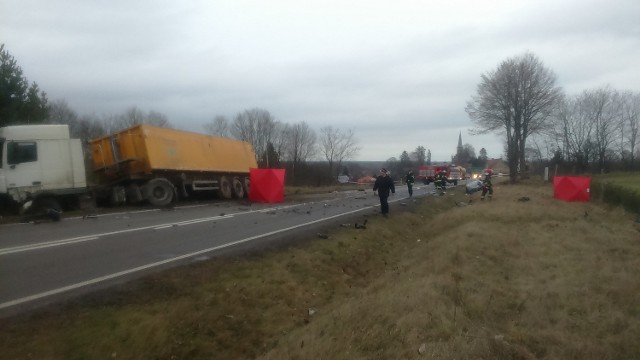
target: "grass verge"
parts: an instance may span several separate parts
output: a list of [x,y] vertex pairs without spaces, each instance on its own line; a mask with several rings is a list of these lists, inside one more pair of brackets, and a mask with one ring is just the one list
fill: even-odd
[[423,358],[546,359],[640,359],[640,277],[640,235],[636,223],[623,210],[606,208],[594,203],[566,203],[552,199],[553,190],[549,184],[496,185],[494,199],[485,202],[459,194],[428,198],[416,203],[409,202],[402,213],[400,203],[392,205],[390,219],[369,215],[367,229],[337,228],[325,240],[311,237],[292,246],[241,257],[214,260],[158,274],[133,284],[129,289],[104,293],[104,297],[1,321],[0,332],[1,359],[112,359],[172,358],[180,359],[377,359]]

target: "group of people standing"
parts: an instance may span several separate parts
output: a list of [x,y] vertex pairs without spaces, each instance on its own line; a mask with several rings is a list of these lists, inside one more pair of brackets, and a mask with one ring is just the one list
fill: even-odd
[[[380,202],[381,212],[384,217],[388,217],[389,209],[388,199],[391,194],[395,194],[395,187],[393,179],[389,176],[389,172],[385,168],[381,168],[379,174],[374,182],[373,191],[379,196]],[[481,181],[480,188],[482,191],[481,200],[484,200],[487,193],[490,199],[493,194],[493,190],[491,181],[492,173],[492,169],[485,169],[483,173],[483,177]],[[439,171],[436,175],[434,183],[437,189],[444,191],[446,188],[447,177],[445,171]],[[411,169],[405,176],[405,180],[410,198],[413,194],[413,186],[415,182],[415,177]],[[468,188],[466,193],[469,193]]]

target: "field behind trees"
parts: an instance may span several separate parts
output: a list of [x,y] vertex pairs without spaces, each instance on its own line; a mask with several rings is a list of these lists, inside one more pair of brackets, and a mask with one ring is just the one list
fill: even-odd
[[368,220],[366,229],[336,227],[327,228],[327,240],[312,234],[292,245],[235,258],[217,259],[156,275],[129,286],[27,316],[5,319],[0,322],[0,358],[95,359],[167,358],[184,359],[612,359],[640,359],[640,227],[633,213],[601,203],[568,203],[554,200],[552,185],[532,181],[514,185],[496,184],[494,199],[481,202],[477,195],[468,197],[460,193],[392,205],[389,220],[372,213],[355,221]]

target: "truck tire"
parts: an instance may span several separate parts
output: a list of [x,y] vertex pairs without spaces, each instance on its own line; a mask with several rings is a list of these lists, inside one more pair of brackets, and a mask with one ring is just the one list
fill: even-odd
[[174,195],[175,193],[173,185],[167,180],[162,178],[157,178],[151,180],[144,185],[144,195],[151,205],[158,207],[163,207],[169,205],[174,199]]
[[224,176],[221,176],[219,180],[219,196],[225,199],[231,199],[233,195],[233,190],[231,182],[228,177]]
[[244,187],[242,182],[239,178],[235,177],[234,177],[232,182],[233,192],[233,196],[240,199],[244,197],[245,195]]

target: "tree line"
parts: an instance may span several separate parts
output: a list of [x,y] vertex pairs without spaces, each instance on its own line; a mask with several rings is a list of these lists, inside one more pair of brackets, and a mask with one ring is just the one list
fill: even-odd
[[[587,89],[576,95],[567,95],[557,83],[557,76],[535,55],[529,52],[502,61],[495,69],[482,74],[476,92],[467,103],[465,109],[474,127],[471,134],[497,133],[504,136],[505,153],[512,181],[528,176],[535,166],[551,165],[566,173],[600,172],[614,170],[638,170],[638,134],[640,127],[640,96],[638,92],[616,90],[607,85],[593,89]],[[360,150],[354,131],[327,126],[315,131],[304,121],[293,124],[281,123],[265,109],[254,108],[240,111],[231,119],[218,115],[203,126],[207,134],[245,140],[254,147],[260,167],[286,166],[289,180],[295,183],[301,170],[308,172],[308,161],[322,159],[324,163],[322,180],[313,180],[319,183],[331,183],[344,169],[343,162],[355,157]],[[49,103],[46,94],[35,82],[29,82],[15,60],[2,44],[0,48],[0,125],[52,123],[69,125],[72,136],[86,140],[100,137],[137,124],[149,124],[171,128],[175,127],[164,114],[154,111],[145,112],[134,106],[119,114],[99,117],[94,114],[79,116],[63,99]],[[399,159],[391,158],[387,160],[388,166],[399,169],[430,162],[430,151],[420,146],[410,154],[404,150]],[[458,152],[454,161],[461,164],[465,161],[478,165],[483,159],[475,156],[468,143],[463,150]]]
[[472,133],[481,134],[493,132],[504,135],[506,156],[510,169],[510,177],[514,183],[519,177],[527,177],[533,166],[551,166],[565,173],[603,172],[613,170],[638,170],[638,130],[640,126],[640,93],[616,90],[607,85],[593,89],[588,89],[577,95],[568,95],[556,84],[557,78],[553,71],[545,66],[534,54],[528,52],[522,55],[506,59],[495,69],[482,74],[476,92],[468,102],[465,109],[475,127]]
[[[410,153],[405,150],[401,153],[399,157],[390,157],[385,162],[385,168],[398,175],[396,178],[401,177],[410,170],[415,172],[423,165],[432,165],[431,151],[419,145],[415,150]],[[474,171],[479,172],[487,166],[488,158],[486,149],[482,147],[477,156],[474,147],[470,144],[466,143],[461,148],[457,149],[456,153],[452,158],[450,163],[463,167],[469,172]]]

